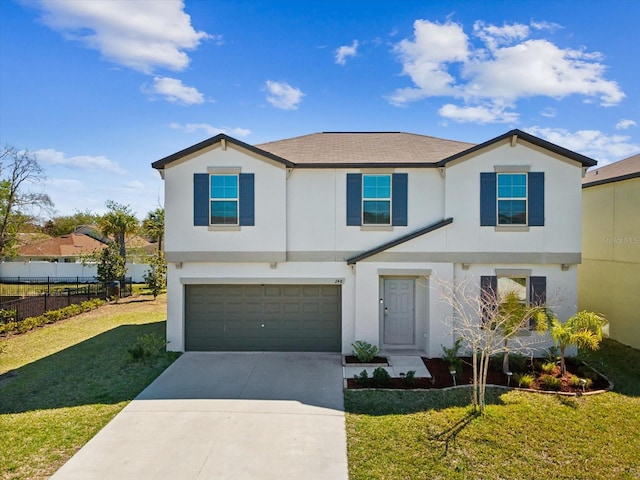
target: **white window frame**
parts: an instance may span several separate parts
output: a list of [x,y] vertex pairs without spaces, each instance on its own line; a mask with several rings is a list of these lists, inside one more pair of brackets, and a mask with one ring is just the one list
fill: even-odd
[[[528,225],[528,209],[529,203],[528,196],[529,192],[528,183],[528,172],[498,172],[496,175],[496,226],[513,227],[520,227]],[[511,200],[525,200],[525,223],[500,223],[500,200],[504,201]],[[500,197],[500,176],[513,176],[515,175],[525,175],[525,189],[526,193],[525,197]]]
[[[209,173],[209,218],[210,226],[217,227],[232,226],[239,226],[239,198],[240,194],[239,189],[239,174],[231,173]],[[211,177],[235,177],[236,181],[236,190],[237,194],[235,198],[227,198],[213,197],[211,194]],[[212,223],[212,206],[213,202],[236,202],[236,223]]]
[[[392,174],[362,174],[362,182],[361,189],[362,187],[361,210],[362,213],[361,226],[389,226],[393,225],[392,212],[393,182],[393,178]],[[365,201],[388,201],[389,205],[389,223],[369,223],[365,222],[365,212],[364,205]],[[389,197],[387,198],[380,197],[368,198],[365,197],[365,177],[389,177]]]

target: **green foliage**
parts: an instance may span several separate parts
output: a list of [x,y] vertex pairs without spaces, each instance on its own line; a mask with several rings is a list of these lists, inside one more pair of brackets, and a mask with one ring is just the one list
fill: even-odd
[[15,331],[21,334],[42,326],[46,324],[51,324],[77,315],[90,310],[97,308],[105,303],[102,299],[94,299],[78,304],[73,304],[63,308],[55,310],[50,310],[39,316],[34,317],[30,317],[18,322],[8,322],[4,324],[0,324],[0,334]]
[[42,230],[48,235],[56,237],[72,233],[80,226],[91,225],[95,224],[98,217],[87,209],[84,212],[78,211],[72,215],[60,216],[53,217],[45,223]]
[[118,244],[111,242],[98,254],[97,277],[100,282],[106,284],[119,280],[125,276],[126,272],[125,259],[120,255]]
[[361,374],[354,375],[355,382],[356,381],[359,385],[366,386],[369,384],[369,378],[368,373],[366,369],[364,369],[359,373]]
[[450,371],[456,371],[456,376],[461,379],[462,369],[462,361],[459,355],[459,351],[462,345],[463,339],[462,337],[458,337],[451,348],[441,345],[444,354],[443,359],[448,363]]
[[15,320],[16,312],[13,310],[8,310],[0,309],[0,322],[4,323],[13,321]]
[[149,262],[150,269],[142,276],[152,294],[155,300],[160,293],[166,288],[166,274],[167,266],[166,261],[162,252],[158,252],[158,254],[153,256]]
[[150,333],[138,337],[134,345],[128,350],[129,358],[132,362],[147,362],[154,361],[164,356],[167,343],[165,339],[156,333]]
[[561,387],[561,379],[547,374],[545,374],[540,377],[543,390],[559,391]]
[[535,380],[535,378],[533,375],[529,374],[514,374],[514,381],[517,382],[518,386],[522,388],[528,388],[532,386]]
[[106,203],[108,212],[101,217],[98,221],[102,234],[113,239],[118,248],[118,252],[124,263],[126,262],[126,245],[125,241],[126,235],[137,231],[139,224],[129,205],[120,204],[109,199]]
[[[581,388],[580,381],[580,377],[576,376],[577,375],[572,375],[570,378],[570,385],[575,388]],[[585,383],[584,388],[588,389],[592,386],[593,382],[594,381],[590,378],[585,378]]]
[[53,204],[48,194],[26,190],[26,186],[31,186],[43,183],[46,177],[42,168],[39,164],[36,155],[26,150],[20,150],[15,147],[7,145],[0,149],[0,257],[16,255],[15,249],[18,233],[23,225],[29,223],[32,219],[27,213],[30,208],[49,210]]
[[142,227],[145,234],[152,240],[158,242],[158,252],[162,252],[162,242],[164,235],[164,226],[165,212],[164,208],[158,208],[146,214],[148,215],[143,222]]
[[354,354],[358,359],[361,363],[367,363],[374,359],[379,352],[378,347],[371,344],[362,340],[358,340],[352,343],[353,351]]
[[546,361],[558,363],[560,360],[560,352],[559,348],[555,346],[551,346],[545,350],[545,357]]
[[389,384],[391,380],[391,376],[385,368],[381,367],[377,367],[373,372],[372,377],[372,385],[381,387]]
[[516,353],[509,353],[509,362],[512,373],[513,372],[523,373],[527,371],[528,367],[528,363],[530,359],[529,357]]
[[541,366],[541,371],[546,374],[550,374],[549,375],[553,374],[557,366],[555,362],[544,362]]
[[405,379],[406,383],[410,386],[413,386],[415,383],[415,377],[416,371],[412,370],[408,370],[405,375]]
[[565,350],[568,346],[575,345],[579,348],[597,350],[602,339],[602,328],[608,321],[603,317],[593,312],[581,311],[571,317],[563,324],[556,318],[552,319],[551,332],[555,345],[560,348],[561,366],[562,373],[566,372]]

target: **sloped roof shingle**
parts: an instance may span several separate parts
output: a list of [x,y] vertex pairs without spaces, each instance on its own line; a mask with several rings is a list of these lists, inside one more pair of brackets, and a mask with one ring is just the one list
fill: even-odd
[[582,181],[583,188],[640,177],[640,154],[636,155],[588,172],[586,174]]

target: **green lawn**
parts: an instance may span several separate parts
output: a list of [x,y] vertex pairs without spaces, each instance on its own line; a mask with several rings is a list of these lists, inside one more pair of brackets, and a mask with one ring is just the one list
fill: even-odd
[[152,363],[130,363],[127,351],[142,334],[155,333],[164,337],[166,310],[165,297],[161,296],[155,303],[151,297],[138,297],[116,304],[107,305],[99,309],[23,335],[0,341],[0,416],[0,478],[7,479],[29,478],[45,478],[51,475],[110,420],[147,385],[168,366],[171,360],[164,357]]
[[486,415],[482,417],[473,416],[469,407],[469,392],[465,390],[412,392],[370,391],[346,391],[348,451],[350,479],[484,479],[636,479],[640,478],[640,352],[612,341],[605,341],[600,351],[588,354],[588,362],[608,376],[615,384],[615,391],[595,396],[571,397],[498,390],[492,391]]

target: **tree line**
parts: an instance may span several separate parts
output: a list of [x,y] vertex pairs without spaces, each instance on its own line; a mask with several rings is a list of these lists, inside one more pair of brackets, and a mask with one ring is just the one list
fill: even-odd
[[[38,162],[37,156],[29,151],[6,145],[0,149],[0,258],[15,256],[18,243],[18,234],[28,232],[41,232],[48,235],[57,236],[73,233],[80,226],[97,226],[99,232],[107,241],[107,248],[96,254],[98,265],[98,277],[105,281],[120,280],[124,288],[125,265],[127,253],[126,244],[127,236],[136,233],[144,234],[152,241],[157,242],[157,252],[149,259],[151,284],[162,286],[155,288],[150,286],[155,297],[163,285],[166,266],[162,251],[162,243],[164,235],[164,208],[159,207],[148,213],[144,220],[140,223],[130,206],[111,200],[106,201],[107,212],[102,215],[93,214],[89,210],[79,211],[71,215],[53,216],[53,201],[46,193],[39,191],[46,180],[45,172]],[[39,219],[47,215],[49,219],[43,222]]]

